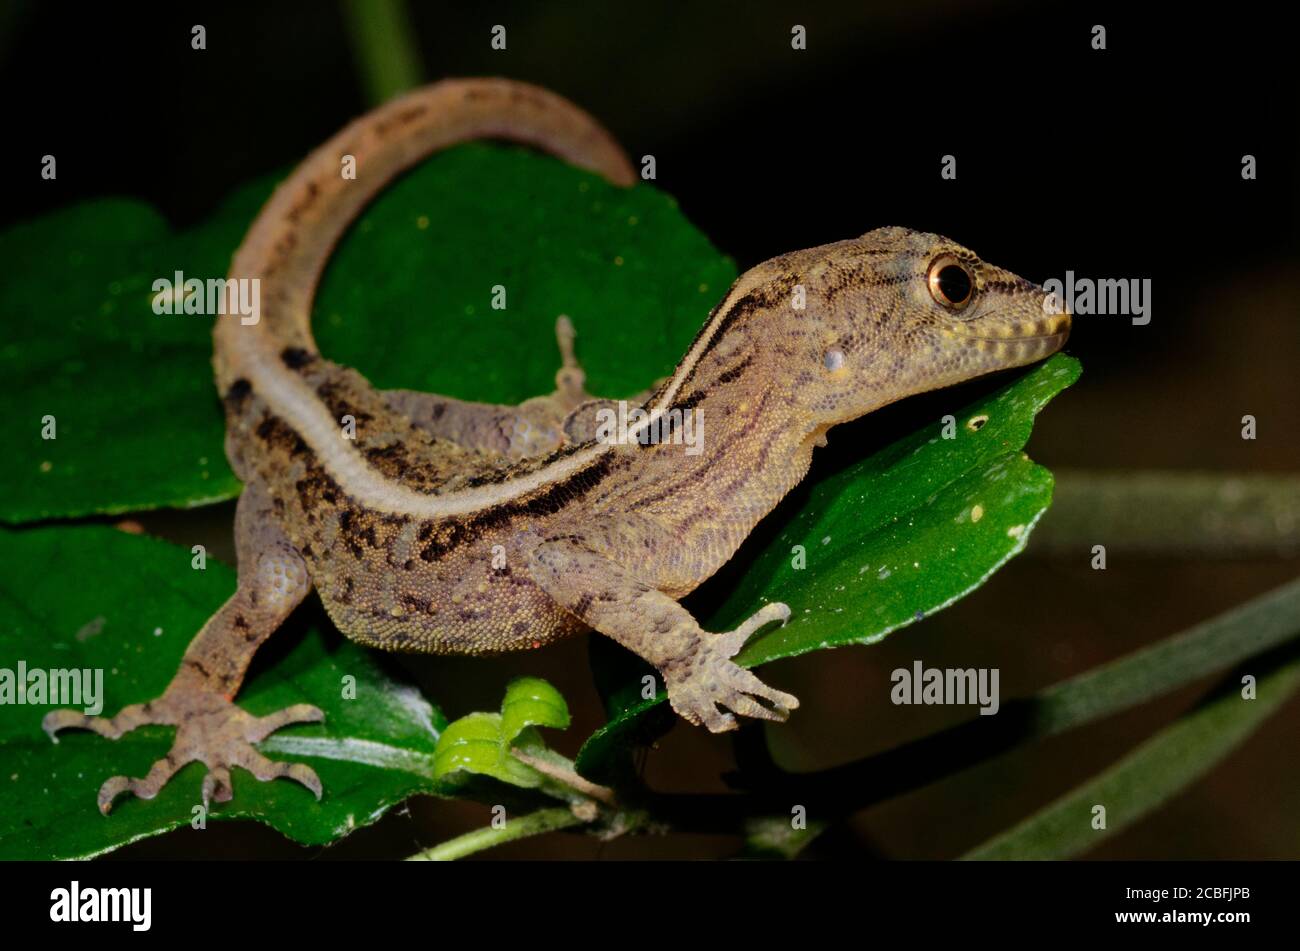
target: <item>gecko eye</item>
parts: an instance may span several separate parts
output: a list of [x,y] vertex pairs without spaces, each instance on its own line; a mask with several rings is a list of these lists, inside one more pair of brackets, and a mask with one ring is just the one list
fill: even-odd
[[967,268],[950,257],[941,257],[931,265],[928,280],[930,291],[935,300],[943,306],[954,309],[964,308],[970,301],[974,287],[974,279]]

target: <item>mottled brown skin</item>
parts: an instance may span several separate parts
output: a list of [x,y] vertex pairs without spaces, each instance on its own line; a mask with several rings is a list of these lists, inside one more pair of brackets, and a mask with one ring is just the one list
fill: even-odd
[[[529,141],[626,185],[632,168],[596,123],[551,93],[503,80],[445,82],[402,98],[354,124],[311,156],[272,198],[236,255],[231,276],[258,277],[269,306],[256,327],[225,318],[216,329],[216,372],[227,415],[227,455],[247,487],[238,505],[239,590],[194,640],[164,697],[106,719],[63,710],[46,717],[47,731],[80,726],[114,737],[145,722],[178,725],[176,746],[143,780],[110,779],[99,793],[104,812],[123,790],[149,799],[183,763],[198,759],[210,766],[204,797],[230,798],[229,766],[244,766],[261,779],[287,775],[321,794],[309,767],[266,761],[252,746],[278,726],[322,717],[315,707],[299,706],[262,719],[251,718],[231,703],[253,653],[313,586],[341,631],[361,643],[390,650],[479,654],[532,648],[590,628],[611,637],[659,668],[676,712],[717,732],[735,727],[735,714],[781,720],[798,703],[729,660],[761,625],[789,618],[786,605],[769,604],[731,633],[706,633],[678,602],[728,560],[754,527],[805,474],[828,429],[898,399],[1045,357],[1063,345],[1071,318],[1046,312],[1044,291],[940,236],[893,228],[772,259],[743,274],[716,308],[672,376],[638,399],[652,413],[691,409],[704,419],[703,452],[691,456],[681,444],[597,441],[597,411],[612,405],[586,395],[568,320],[557,321],[561,360],[555,392],[513,408],[404,391],[384,392],[318,354],[308,326],[312,291],[338,234],[384,183],[434,148],[483,134]],[[953,266],[970,284],[964,300],[951,300],[936,276]],[[341,154],[355,155],[361,175],[343,182],[336,171]]]

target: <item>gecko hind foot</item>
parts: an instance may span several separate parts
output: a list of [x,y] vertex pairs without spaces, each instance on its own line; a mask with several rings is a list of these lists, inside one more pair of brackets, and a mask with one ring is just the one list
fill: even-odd
[[796,697],[768,686],[752,673],[731,660],[758,629],[774,621],[786,622],[791,610],[783,603],[769,603],[734,630],[720,634],[704,634],[697,649],[664,671],[670,703],[676,712],[691,723],[704,726],[713,733],[737,729],[736,714],[781,722],[800,704]]
[[568,315],[560,315],[557,319],[555,329],[557,344],[561,359],[561,365],[556,374],[556,395],[571,402],[580,402],[590,398],[585,389],[586,375],[577,357],[574,344],[576,332]]
[[229,801],[233,793],[229,768],[239,766],[263,782],[283,776],[295,780],[313,792],[318,800],[322,797],[322,786],[314,770],[305,764],[271,761],[261,754],[254,745],[282,727],[293,723],[322,722],[325,714],[310,704],[298,704],[258,718],[223,697],[209,692],[165,694],[156,700],[126,707],[114,717],[87,716],[75,710],[55,710],[45,716],[41,725],[54,742],[60,729],[86,729],[113,740],[142,725],[175,725],[177,733],[169,754],[154,763],[146,776],[138,779],[114,775],[103,784],[98,795],[99,810],[107,816],[118,796],[127,791],[142,799],[152,799],[181,768],[193,761],[203,762],[209,769],[202,782],[203,803]]

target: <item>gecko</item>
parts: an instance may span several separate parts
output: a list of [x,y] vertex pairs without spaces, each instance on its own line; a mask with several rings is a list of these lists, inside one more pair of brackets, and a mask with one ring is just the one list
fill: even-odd
[[[671,375],[632,401],[643,411],[625,439],[611,439],[599,424],[615,401],[587,394],[571,320],[556,319],[559,364],[554,392],[509,407],[411,391],[374,389],[359,372],[326,359],[317,349],[310,326],[314,290],[336,243],[368,202],[396,176],[438,150],[470,140],[497,139],[530,146],[628,188],[637,180],[633,165],[611,135],[590,116],[553,92],[510,79],[458,79],[439,82],[401,96],[353,122],[315,151],[274,191],[233,256],[228,278],[259,281],[262,313],[256,322],[218,317],[214,331],[214,375],[226,422],[225,452],[243,487],[235,513],[237,589],[195,635],[162,695],[105,717],[58,709],[43,718],[47,734],[78,727],[114,739],[147,723],[175,726],[174,745],[142,778],[111,777],[97,793],[104,815],[123,793],[150,800],[185,764],[203,762],[202,800],[229,801],[234,766],[264,781],[286,776],[322,797],[320,778],[307,764],[270,760],[256,745],[282,726],[324,720],[320,709],[304,702],[264,716],[250,715],[234,702],[254,654],[313,589],[339,630],[360,644],[388,651],[475,655],[531,649],[589,630],[607,636],[655,666],[676,714],[715,733],[736,728],[739,716],[783,721],[799,702],[732,660],[755,631],[791,616],[785,603],[768,602],[730,632],[706,632],[680,601],[728,561],[752,530],[805,475],[828,430],[902,398],[1045,358],[1066,342],[1072,315],[1050,305],[1044,288],[988,263],[946,237],[895,227],[775,257],[744,272],[716,305]],[[642,438],[654,426],[692,412],[707,420],[707,437],[693,454],[679,440]],[[353,157],[355,177],[340,174],[343,156]]]

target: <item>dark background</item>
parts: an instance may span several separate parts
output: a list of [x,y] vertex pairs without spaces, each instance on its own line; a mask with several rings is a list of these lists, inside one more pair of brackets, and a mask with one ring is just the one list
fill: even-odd
[[[1137,328],[1121,317],[1078,317],[1068,350],[1084,362],[1084,379],[1048,407],[1028,448],[1050,469],[1298,472],[1300,424],[1297,109],[1289,34],[1258,7],[1210,20],[1182,8],[927,2],[762,3],[410,5],[425,77],[503,74],[553,88],[589,110],[635,155],[655,154],[660,188],[676,196],[689,219],[744,268],[776,254],[896,224],[945,234],[1033,281],[1063,275],[1152,279],[1152,323]],[[235,186],[287,167],[369,106],[343,12],[333,3],[82,4],[8,3],[0,14],[0,84],[7,104],[5,225],[72,202],[118,193],[150,200],[179,226],[199,221]],[[887,673],[920,657],[930,666],[1000,666],[1004,698],[1023,694],[1168,635],[1296,576],[1298,558],[1124,557],[1092,572],[1087,551],[1051,551],[1031,548],[959,605],[876,646],[803,657],[769,668],[765,679],[802,697],[804,708],[772,737],[780,762],[804,770],[860,757],[965,718],[962,710],[892,707]],[[1196,687],[860,814],[815,845],[813,856],[946,857],[962,852],[1093,774],[1196,700]],[[1203,781],[1091,855],[1108,858],[1300,858],[1299,705],[1294,701]],[[126,849],[120,854],[395,856],[487,822],[487,809],[474,804],[419,801],[330,850],[301,850],[262,828],[217,826],[218,834],[182,832]],[[504,678],[519,671],[549,677],[572,702],[576,724],[555,742],[567,754],[602,720],[581,639],[523,658],[415,662],[412,667],[450,716],[495,707]],[[647,760],[647,779],[659,789],[716,790],[731,758],[729,742],[679,725]],[[552,836],[486,853],[490,856],[726,856],[736,841],[686,835],[598,844],[577,836]],[[229,506],[185,516],[209,522],[214,538],[229,536]],[[869,442],[906,417],[902,411],[853,429]],[[34,173],[44,153],[58,155],[58,180],[45,183]],[[1259,419],[1259,439],[1242,441],[1239,422],[1247,412]],[[489,29],[507,26],[508,51],[490,50]],[[790,49],[792,24],[807,26],[808,50]],[[957,181],[939,179],[943,154],[957,156]],[[1107,50],[1090,48],[1092,24],[1107,26]],[[207,27],[207,50],[190,49],[190,27]],[[1241,180],[1241,157],[1257,158],[1258,181]],[[166,517],[148,525],[166,535]]]

